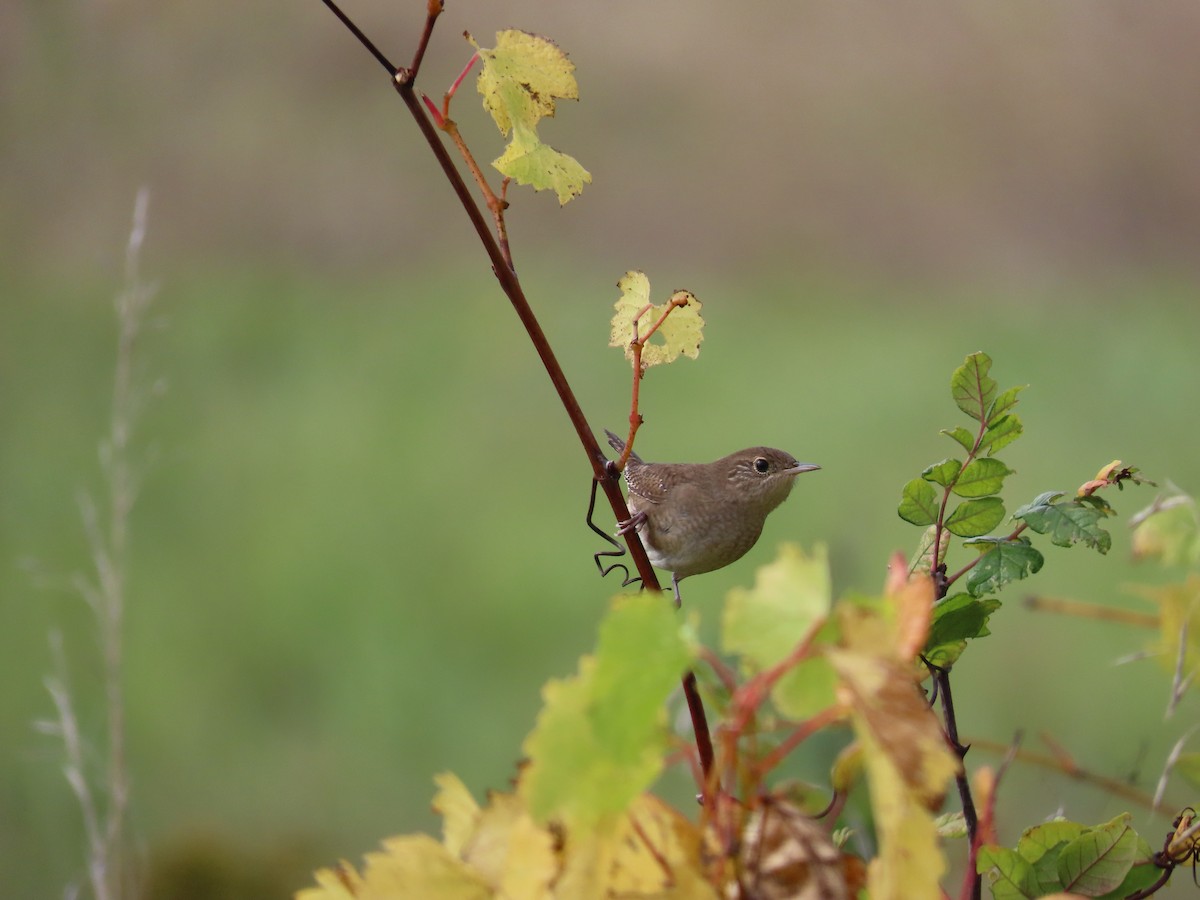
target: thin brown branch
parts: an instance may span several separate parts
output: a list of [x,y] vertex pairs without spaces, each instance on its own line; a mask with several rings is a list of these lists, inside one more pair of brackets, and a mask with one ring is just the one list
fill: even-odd
[[1027,608],[1037,612],[1049,612],[1081,618],[1115,622],[1144,628],[1157,629],[1161,624],[1158,616],[1065,598],[1032,595],[1025,597],[1024,604]]
[[[1077,765],[1070,768],[1065,768],[1060,758],[1055,755],[1022,749],[1018,749],[1015,757],[1017,761],[1059,773],[1071,779],[1095,786],[1106,792],[1129,801],[1152,812],[1157,812],[1154,805],[1153,797],[1135,788],[1126,781],[1097,774]],[[975,738],[970,743],[971,747],[986,752],[1002,754],[1009,752],[1009,746],[984,738]]]
[[[522,323],[542,362],[587,456],[594,477],[600,485],[618,521],[629,520],[630,514],[619,485],[619,471],[609,465],[550,345],[503,250],[488,228],[483,214],[449,155],[415,90],[414,83],[422,56],[441,8],[440,0],[430,0],[426,20],[413,66],[406,70],[395,70],[365,36],[331,0],[322,0],[390,73],[393,85],[405,104],[472,224],[491,263],[494,274]],[[683,689],[691,714],[702,768],[707,772],[712,768],[712,748],[707,721],[692,672],[683,676]],[[631,529],[624,535],[631,557],[646,589],[661,593],[661,586],[635,530]]]

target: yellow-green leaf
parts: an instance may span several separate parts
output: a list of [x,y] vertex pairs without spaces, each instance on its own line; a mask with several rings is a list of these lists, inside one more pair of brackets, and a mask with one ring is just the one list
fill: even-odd
[[644,273],[634,270],[627,273],[616,283],[622,294],[614,305],[615,312],[611,321],[610,346],[623,348],[627,359],[633,361],[632,341],[635,337],[644,340],[647,333],[672,305],[677,304],[643,347],[641,361],[645,367],[671,362],[681,355],[697,358],[703,337],[704,320],[701,314],[702,304],[690,291],[678,290],[662,305],[651,305],[649,280]]
[[532,186],[536,190],[550,189],[554,191],[560,204],[564,204],[582,192],[584,185],[591,182],[591,176],[575,158],[541,142],[536,132],[530,127],[518,123],[513,126],[513,138],[503,154],[493,162],[494,168],[522,185]]
[[672,607],[659,593],[617,597],[602,626],[595,656],[581,658],[578,676],[549,682],[543,690],[545,705],[523,747],[530,760],[521,780],[521,795],[538,822],[557,816],[581,834],[628,807],[635,797],[658,776],[669,741],[665,702],[678,683],[692,653]]
[[540,118],[555,115],[557,99],[578,99],[578,87],[573,74],[575,67],[561,49],[549,39],[526,32],[511,29],[498,32],[496,47],[491,49],[475,46],[483,67],[476,83],[485,107],[492,116],[501,132],[507,136],[516,122],[532,128]]

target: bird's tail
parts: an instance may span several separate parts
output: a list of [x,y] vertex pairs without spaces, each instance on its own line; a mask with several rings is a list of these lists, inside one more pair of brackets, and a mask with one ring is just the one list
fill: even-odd
[[[621,438],[609,430],[605,429],[605,433],[608,439],[609,445],[619,453],[623,452],[625,448],[625,441]],[[640,463],[643,461],[637,453],[631,451],[630,459]]]

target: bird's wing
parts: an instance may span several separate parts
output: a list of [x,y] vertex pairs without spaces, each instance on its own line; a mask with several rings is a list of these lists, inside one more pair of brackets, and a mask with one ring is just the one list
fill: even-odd
[[665,499],[668,486],[661,477],[661,470],[655,471],[656,467],[642,465],[637,461],[631,458],[627,465],[624,473],[627,485],[630,493],[648,502],[657,504]]

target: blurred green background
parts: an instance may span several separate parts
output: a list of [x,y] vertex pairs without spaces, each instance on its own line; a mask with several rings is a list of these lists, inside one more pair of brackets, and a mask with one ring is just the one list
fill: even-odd
[[[160,286],[136,372],[148,399],[135,440],[143,489],[132,522],[126,663],[133,812],[152,897],[284,897],[337,857],[356,860],[386,834],[436,826],[428,807],[435,772],[454,769],[477,794],[507,785],[547,679],[571,673],[617,583],[598,579],[589,554],[601,548],[583,524],[590,469],[448,186],[380,69],[320,3],[20,2],[0,7],[0,655],[0,865],[7,897],[52,897],[83,876],[82,832],[55,742],[32,727],[50,714],[48,632],[62,630],[84,734],[100,736],[99,661],[88,609],[60,584],[89,566],[77,495],[104,491],[96,447],[107,426],[115,340],[113,310],[136,188],[152,191],[143,272]],[[761,543],[742,563],[684,585],[710,635],[723,597],[787,540],[829,544],[838,590],[876,589],[890,551],[911,548],[918,533],[894,514],[902,483],[955,448],[936,431],[960,423],[948,395],[948,375],[969,351],[987,349],[1002,387],[1022,382],[1026,437],[1008,450],[1010,509],[1047,489],[1071,490],[1116,456],[1194,492],[1200,488],[1197,338],[1200,334],[1199,8],[1194,4],[781,2],[448,2],[421,80],[438,97],[468,58],[464,28],[485,43],[509,25],[554,36],[577,64],[582,98],[542,128],[546,140],[581,159],[595,181],[572,205],[515,189],[509,219],[515,258],[529,295],[594,427],[622,425],[630,374],[606,338],[615,282],[628,268],[644,268],[659,293],[686,286],[704,301],[709,330],[701,359],[654,371],[644,384],[641,452],[659,460],[706,460],[751,443],[775,444],[823,465],[772,518]],[[962,733],[1007,742],[1016,728],[1054,734],[1086,768],[1152,790],[1168,749],[1197,716],[1194,697],[1164,724],[1168,680],[1155,664],[1111,665],[1150,639],[1135,629],[1031,614],[1018,603],[1024,589],[1144,610],[1125,585],[1178,575],[1131,567],[1123,521],[1108,557],[1047,547],[1044,574],[1007,592],[992,632],[955,670]],[[1129,804],[1047,772],[1017,766],[1005,781],[999,815],[1003,838],[1058,811],[1085,821],[1107,820]],[[398,63],[410,56],[425,4],[356,1],[345,8]],[[453,111],[483,161],[502,150],[468,83]],[[796,769],[820,778],[836,740],[803,750]],[[1147,488],[1111,498],[1123,517],[1153,500]],[[1137,825],[1154,838],[1170,824],[1138,812]],[[1173,784],[1169,804],[1195,802],[1184,785]]]

